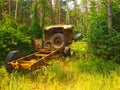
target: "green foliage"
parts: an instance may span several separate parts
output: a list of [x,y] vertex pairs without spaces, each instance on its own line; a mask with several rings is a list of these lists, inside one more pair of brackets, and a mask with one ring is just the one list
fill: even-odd
[[[120,28],[116,26],[118,23],[117,24],[115,19],[113,19],[113,23],[116,23],[116,25],[113,24],[113,28],[115,29],[110,29],[110,33],[111,32],[109,35],[108,31],[107,20],[107,16],[106,12],[107,13],[106,9],[104,9],[105,8],[103,4],[103,10],[103,11],[100,12],[100,14],[97,14],[94,12],[91,14],[90,23],[88,34],[89,40],[89,47],[90,47],[92,52],[100,58],[102,58],[106,60],[115,60],[116,62],[120,62],[120,47],[119,49],[120,41],[120,32],[116,29],[118,28]],[[119,17],[114,17],[117,15],[113,12],[114,13],[113,16],[113,17],[117,19]],[[114,28],[115,27],[117,28]]]
[[120,6],[120,1],[114,1],[113,3],[112,1],[112,6],[113,18],[112,16],[113,22],[113,28],[119,32],[120,32],[120,22],[119,24],[120,20],[120,17],[119,19],[120,13],[120,8],[119,4]]
[[2,0],[0,0],[0,7],[2,3]]
[[17,27],[18,28],[16,29],[25,35],[29,36],[30,35],[30,31],[28,29],[30,28],[25,24],[21,24]]
[[44,73],[47,80],[48,78],[48,82],[53,80],[54,79],[58,79],[60,81],[66,80],[64,79],[68,76],[67,75],[64,68],[60,66],[60,64],[56,62],[54,62],[53,65],[52,65],[45,70],[47,71]]
[[4,16],[4,20],[0,22],[1,25],[0,26],[1,29],[6,29],[10,27],[16,29],[17,29],[17,25],[14,19],[8,15],[7,14]]
[[33,38],[42,38],[42,33],[43,35],[42,29],[39,24],[39,19],[37,15],[37,4],[35,4],[34,9],[33,16],[30,28],[29,29],[30,33]]
[[86,61],[82,60],[78,61],[76,65],[78,70],[81,72],[83,72],[95,74],[100,73],[98,74],[108,75],[112,72],[118,69],[119,65],[117,64],[113,61],[106,61],[102,59],[97,58],[93,57],[95,58],[90,58]]
[[29,29],[31,36],[33,36],[35,38],[42,38],[42,29],[39,24],[40,23],[38,23],[34,20],[33,20],[31,25]]
[[18,50],[22,51],[23,54],[26,54],[31,52],[32,50],[30,38],[26,35],[25,36],[24,32],[20,32],[19,29],[20,31],[20,28],[18,28],[19,30],[18,30],[17,30],[10,25],[2,22],[0,26],[0,39],[1,37],[0,42],[0,47],[1,45],[0,49],[1,53],[0,54],[0,60],[3,59],[1,60],[5,60],[5,57],[9,51],[14,50]]

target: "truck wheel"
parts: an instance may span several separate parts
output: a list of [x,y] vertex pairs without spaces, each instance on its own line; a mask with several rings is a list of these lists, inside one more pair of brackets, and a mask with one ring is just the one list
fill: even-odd
[[60,33],[57,33],[53,35],[51,39],[51,44],[54,49],[60,49],[64,47],[66,43],[64,35]]
[[7,55],[5,61],[5,66],[8,73],[10,73],[14,70],[12,68],[8,67],[7,63],[8,65],[8,63],[17,59],[21,57],[22,57],[22,55],[20,51],[10,51]]

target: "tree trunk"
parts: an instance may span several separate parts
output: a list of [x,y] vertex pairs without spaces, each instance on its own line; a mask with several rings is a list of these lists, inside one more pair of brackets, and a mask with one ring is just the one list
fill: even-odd
[[11,0],[9,0],[9,14],[11,17]]
[[58,13],[59,17],[58,20],[59,20],[58,24],[61,24],[61,1],[59,0],[58,6],[59,8],[59,15]]
[[66,24],[70,24],[70,21],[68,9],[68,0],[66,0]]
[[60,24],[61,22],[61,11],[60,0],[56,0],[56,24]]
[[58,0],[55,0],[55,12],[56,16],[55,14],[56,18],[55,16],[56,19],[55,24],[58,24]]
[[110,35],[110,30],[112,27],[112,15],[111,4],[111,0],[107,0],[107,4],[108,14],[108,31]]
[[50,8],[50,15],[51,23],[54,24],[56,22],[54,22],[53,9],[52,0],[49,0]]
[[18,10],[18,1],[20,0],[16,0],[16,6],[15,15],[15,19],[17,23]]
[[20,20],[19,21],[22,25],[22,2],[20,2],[19,5],[19,13],[20,15],[19,14]]
[[4,0],[2,0],[2,16],[4,19]]

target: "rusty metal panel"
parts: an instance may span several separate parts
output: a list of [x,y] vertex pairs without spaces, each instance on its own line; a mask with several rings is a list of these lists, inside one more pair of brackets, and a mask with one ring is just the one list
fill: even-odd
[[66,31],[66,35],[65,35],[67,39],[67,44],[71,44],[73,40],[73,30],[71,29],[70,28],[68,32],[68,30],[64,30]]
[[50,43],[50,31],[45,31],[47,30],[44,31],[45,41],[46,43]]
[[62,33],[64,35],[66,39],[66,43],[67,45],[72,43],[73,37],[73,26],[71,25],[52,25],[54,26],[49,26],[44,29],[45,41],[48,43],[50,43],[50,40],[52,36],[56,33]]
[[49,26],[44,29],[47,30],[51,30],[53,28],[59,28],[68,29],[74,27],[71,25],[51,25],[53,26]]

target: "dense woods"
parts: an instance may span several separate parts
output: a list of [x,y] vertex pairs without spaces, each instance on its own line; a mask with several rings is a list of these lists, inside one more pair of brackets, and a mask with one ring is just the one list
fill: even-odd
[[105,59],[106,60],[114,60],[118,62],[119,62],[120,57],[119,53],[120,37],[119,26],[115,26],[119,24],[120,23],[116,23],[118,22],[115,20],[120,18],[116,15],[120,14],[120,12],[115,10],[119,9],[119,4],[115,4],[120,2],[118,0],[117,2],[115,1],[108,0],[106,1],[101,2],[102,6],[100,6],[99,13],[95,13],[94,11],[96,10],[92,9],[93,12],[92,12],[90,20],[89,32],[90,44],[91,42],[90,46],[92,46],[93,51],[96,55]]

